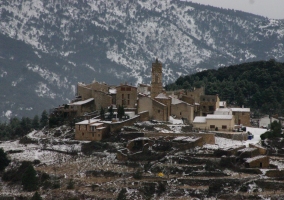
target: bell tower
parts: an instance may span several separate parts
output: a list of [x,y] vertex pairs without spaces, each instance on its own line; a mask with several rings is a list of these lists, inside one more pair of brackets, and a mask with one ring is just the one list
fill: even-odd
[[155,98],[158,95],[163,91],[162,80],[162,63],[158,61],[157,57],[156,60],[153,64],[152,62],[152,69],[151,76],[152,74],[151,89],[151,98]]

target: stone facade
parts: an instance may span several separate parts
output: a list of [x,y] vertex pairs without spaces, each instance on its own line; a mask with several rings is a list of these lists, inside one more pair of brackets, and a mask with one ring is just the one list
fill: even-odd
[[203,95],[205,95],[205,92],[204,87],[200,87],[202,88],[194,88],[194,90],[192,91],[187,91],[186,95],[184,95],[193,99],[195,103],[199,103],[200,101],[200,97]]
[[159,95],[155,97],[155,100],[161,103],[166,106],[165,115],[163,118],[164,120],[161,121],[168,121],[169,119],[170,114],[171,116],[171,98],[168,97],[164,94],[162,93],[160,94]]
[[111,104],[112,106],[112,96],[108,94],[101,91],[93,90],[92,93],[93,99],[94,97],[95,110],[96,110],[100,111],[101,107],[105,109],[109,107]]
[[219,108],[219,103],[220,99],[219,99],[218,95],[201,95],[200,98],[200,116],[206,116],[208,114],[213,114],[216,109]]
[[106,128],[103,123],[99,122],[99,120],[89,119],[91,120],[86,120],[75,124],[75,139],[78,140],[95,141],[99,141],[103,138],[105,133],[106,133]]
[[194,106],[184,102],[181,101],[177,103],[172,103],[171,108],[171,115],[175,115],[176,117],[176,118],[180,119],[184,118],[188,120],[191,123],[193,121],[194,117]]
[[247,161],[245,163],[245,167],[250,168],[269,168],[269,157],[267,156],[258,156],[251,158],[247,159]]
[[151,98],[153,99],[157,96],[163,91],[162,74],[162,63],[157,60],[159,59],[156,59],[155,63],[152,63],[152,69],[151,73],[152,77],[151,86]]
[[116,89],[117,90],[116,97],[116,102],[117,106],[120,105],[125,107],[126,108],[132,108],[136,107],[137,99],[137,87],[131,86],[132,85],[122,84],[124,85],[117,86]]
[[248,108],[231,108],[234,116],[235,116],[235,124],[238,125],[242,124],[244,126],[251,126],[250,121],[250,109]]

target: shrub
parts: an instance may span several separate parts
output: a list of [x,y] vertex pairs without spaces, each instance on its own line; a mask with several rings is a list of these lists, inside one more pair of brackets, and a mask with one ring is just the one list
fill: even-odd
[[42,199],[38,192],[36,191],[31,199],[32,200],[42,200]]
[[136,179],[140,180],[142,177],[143,172],[141,171],[143,170],[139,169],[133,174],[133,178]]
[[70,190],[76,188],[74,186],[75,184],[73,180],[71,179],[70,179],[67,186],[67,189]]
[[23,189],[26,191],[34,191],[38,189],[38,178],[36,176],[36,172],[33,167],[32,165],[29,165],[25,172],[24,173],[22,177],[22,181]]
[[127,194],[127,190],[124,188],[122,188],[119,193],[117,199],[118,200],[126,200],[127,199],[126,192]]
[[2,171],[9,165],[10,161],[7,156],[7,155],[1,147],[0,149],[0,171]]

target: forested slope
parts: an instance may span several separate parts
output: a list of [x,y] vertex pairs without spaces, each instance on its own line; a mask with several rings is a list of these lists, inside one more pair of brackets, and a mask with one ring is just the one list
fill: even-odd
[[190,75],[180,77],[173,83],[166,86],[166,90],[183,89],[193,89],[193,87],[197,87],[204,86],[205,88],[206,94],[219,94],[220,100],[225,100],[230,104],[237,106],[241,106],[243,105],[262,112],[272,114],[283,114],[284,102],[284,63],[277,62],[272,59],[271,60],[246,63],[227,67],[222,67],[217,70],[213,69],[200,72]]

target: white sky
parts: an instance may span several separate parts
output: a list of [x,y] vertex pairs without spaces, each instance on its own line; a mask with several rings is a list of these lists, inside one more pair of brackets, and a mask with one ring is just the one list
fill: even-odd
[[188,0],[186,1],[190,1],[202,4],[209,5],[217,7],[227,8],[231,9],[238,10],[255,14],[270,18],[271,19],[284,19],[284,0]]

